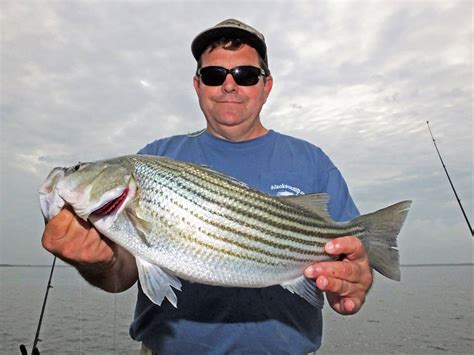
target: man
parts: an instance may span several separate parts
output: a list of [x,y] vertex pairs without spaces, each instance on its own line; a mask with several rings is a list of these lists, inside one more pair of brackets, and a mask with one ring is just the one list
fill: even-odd
[[[166,155],[172,158],[203,164],[234,177],[267,193],[284,195],[326,191],[331,197],[327,210],[338,221],[353,219],[358,213],[342,176],[326,155],[318,148],[306,142],[265,129],[260,119],[260,112],[272,89],[273,79],[270,75],[264,36],[253,28],[237,20],[226,20],[198,35],[192,43],[192,52],[198,63],[194,86],[207,123],[207,129],[194,134],[171,137],[153,142],[141,150],[142,154]],[[178,294],[178,310],[165,301],[160,307],[150,302],[139,286],[135,318],[129,330],[133,338],[142,342],[145,348],[160,354],[175,353],[264,353],[273,354],[282,353],[299,354],[314,351],[320,346],[322,330],[321,310],[310,305],[303,299],[278,286],[256,289],[218,287],[183,282],[182,292]],[[89,224],[84,222],[66,208],[47,224],[43,237],[43,247],[76,267],[87,281],[109,292],[118,292],[128,289],[137,281],[137,270],[133,256],[101,235]],[[316,280],[316,285],[325,292],[330,306],[340,314],[353,314],[359,310],[372,283],[372,275],[364,248],[357,238],[348,236],[334,240],[326,245],[326,253],[341,256],[341,261],[314,264],[305,271],[306,276]]]

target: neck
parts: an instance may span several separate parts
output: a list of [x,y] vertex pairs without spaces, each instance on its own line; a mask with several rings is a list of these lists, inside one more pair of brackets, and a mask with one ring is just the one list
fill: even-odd
[[258,125],[253,126],[249,127],[233,126],[214,126],[207,123],[207,129],[208,133],[216,137],[230,141],[234,142],[238,142],[250,140],[264,135],[269,131],[259,122]]

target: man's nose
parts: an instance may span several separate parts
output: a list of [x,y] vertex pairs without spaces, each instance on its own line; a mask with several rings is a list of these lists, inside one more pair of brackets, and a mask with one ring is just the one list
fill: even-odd
[[222,85],[222,90],[227,93],[236,91],[238,90],[238,86],[230,72],[226,76],[224,83]]

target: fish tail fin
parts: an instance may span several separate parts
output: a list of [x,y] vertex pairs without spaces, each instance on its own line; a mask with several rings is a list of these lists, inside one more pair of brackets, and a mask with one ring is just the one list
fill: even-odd
[[363,226],[366,231],[360,237],[368,254],[369,262],[374,269],[383,275],[391,279],[399,281],[400,277],[399,255],[397,247],[397,238],[400,231],[406,218],[411,201],[403,201],[385,208],[356,218],[352,221]]

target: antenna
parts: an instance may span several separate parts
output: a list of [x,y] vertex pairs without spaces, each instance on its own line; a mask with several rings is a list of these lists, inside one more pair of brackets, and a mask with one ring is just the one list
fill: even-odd
[[468,218],[461,203],[461,201],[457,194],[457,193],[449,175],[446,167],[443,161],[435,140],[432,133],[431,129],[429,125],[429,121],[426,121],[428,128],[438,155],[445,172],[452,189],[460,207],[465,219],[472,236],[474,237],[474,232],[471,226]]

